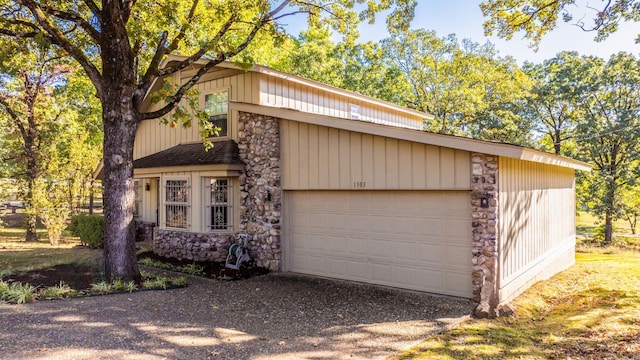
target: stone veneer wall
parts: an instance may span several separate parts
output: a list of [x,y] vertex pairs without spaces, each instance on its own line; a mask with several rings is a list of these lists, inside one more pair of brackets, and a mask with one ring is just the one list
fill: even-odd
[[240,177],[240,232],[248,234],[250,255],[257,265],[275,271],[280,270],[282,253],[281,244],[281,214],[282,198],[280,156],[280,145],[279,122],[277,118],[242,112],[239,114],[238,135],[238,145],[240,152],[240,157],[245,163],[245,171]]
[[[498,227],[498,157],[477,153],[472,153],[472,189],[471,194],[472,216],[473,256],[472,260],[473,268],[472,278],[473,284],[473,299],[479,303],[475,311],[475,315],[482,318],[495,317],[495,309],[498,304],[498,266],[499,262],[498,249],[499,234]],[[486,207],[481,206],[483,197],[488,200]]]
[[136,242],[141,241],[145,241],[154,239],[153,238],[154,229],[157,225],[153,222],[135,221],[136,235]]
[[235,240],[235,234],[198,233],[170,230],[155,228],[153,242],[153,251],[158,255],[171,258],[192,260],[195,261],[207,261],[222,262],[226,261],[228,250],[231,245]]

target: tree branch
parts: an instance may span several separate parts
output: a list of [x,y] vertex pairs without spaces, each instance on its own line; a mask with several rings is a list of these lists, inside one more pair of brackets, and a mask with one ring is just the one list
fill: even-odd
[[103,91],[100,71],[95,66],[85,55],[83,51],[71,43],[69,39],[58,29],[50,23],[49,19],[41,8],[39,4],[32,0],[23,0],[23,4],[29,9],[42,29],[50,36],[53,43],[61,47],[75,58],[83,68],[93,83],[99,95],[101,95]]
[[65,20],[71,22],[75,24],[87,32],[91,38],[98,42],[99,42],[101,34],[89,23],[77,13],[68,11],[62,11],[46,5],[39,5],[43,12],[60,19]]
[[[181,86],[172,98],[173,99],[162,108],[156,111],[147,113],[140,113],[141,120],[156,118],[163,116],[167,114],[176,107],[181,100],[186,91],[195,85],[200,78],[209,70],[220,63],[242,52],[251,42],[255,37],[259,30],[272,19],[270,14],[265,14],[254,26],[243,42],[232,51],[228,52],[218,51],[216,58],[210,60],[202,67],[197,72],[191,79]],[[180,70],[201,58],[209,48],[218,43],[235,21],[235,15],[231,15],[233,16],[227,21],[216,35],[207,45],[185,60],[174,66],[158,72],[158,76],[162,77]]]

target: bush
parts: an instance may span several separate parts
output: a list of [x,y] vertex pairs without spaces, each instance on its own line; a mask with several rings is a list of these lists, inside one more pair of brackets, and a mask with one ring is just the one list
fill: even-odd
[[82,244],[94,248],[103,247],[104,237],[104,217],[97,215],[76,215],[71,220],[71,224],[69,225],[69,229],[74,236],[78,236]]

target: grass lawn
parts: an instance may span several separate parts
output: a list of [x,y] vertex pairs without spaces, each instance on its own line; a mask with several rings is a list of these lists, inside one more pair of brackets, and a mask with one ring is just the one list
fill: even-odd
[[52,246],[46,239],[41,239],[37,242],[25,242],[21,239],[24,235],[24,230],[20,238],[0,236],[0,274],[4,272],[19,272],[28,271],[52,267],[58,265],[75,263],[84,264],[99,264],[101,261],[101,252],[84,247],[75,247],[81,243],[76,238],[65,238],[58,246]]
[[512,302],[516,313],[515,317],[490,320],[472,320],[451,331],[426,340],[418,346],[395,359],[638,359],[640,355],[640,253],[628,251],[609,251],[597,251],[577,254],[576,265],[547,281],[538,283]]
[[[592,234],[596,232],[598,227],[604,225],[604,221],[601,221],[597,218],[591,214],[583,211],[578,211],[576,217],[576,226],[578,234]],[[632,233],[629,223],[625,220],[618,220],[613,222],[614,233],[621,235],[631,235]]]

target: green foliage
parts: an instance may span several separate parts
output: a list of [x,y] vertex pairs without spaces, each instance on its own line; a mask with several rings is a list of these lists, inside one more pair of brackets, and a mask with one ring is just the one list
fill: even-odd
[[148,258],[144,258],[138,261],[138,263],[142,265],[147,266],[159,268],[169,270],[173,270],[177,268],[173,266],[173,265],[159,261],[156,261]]
[[18,304],[29,303],[37,300],[38,295],[37,293],[37,289],[30,284],[14,283],[9,284],[3,281],[0,281],[0,300],[5,301],[9,303]]
[[[622,21],[640,22],[640,3],[636,0],[623,0],[603,1],[599,6],[586,3],[576,6],[575,0],[527,0],[515,2],[511,0],[485,0],[480,5],[483,15],[488,18],[484,23],[485,35],[497,34],[501,38],[511,39],[515,33],[524,32],[524,37],[530,41],[534,47],[538,46],[543,36],[554,29],[560,18],[565,22],[572,23],[585,31],[596,31],[595,41],[602,41],[618,29],[618,24]],[[636,41],[640,41],[640,34]]]
[[137,288],[135,282],[131,281],[126,282],[120,279],[117,279],[112,282],[111,287],[112,290],[118,292],[126,291],[127,292],[132,292],[136,290]]
[[77,290],[73,289],[68,285],[61,281],[59,285],[51,287],[48,287],[39,291],[38,296],[39,299],[48,299],[46,300],[54,299],[75,297],[81,294]]
[[182,272],[193,275],[198,276],[203,276],[205,275],[203,267],[198,265],[194,263],[194,264],[185,265],[180,267],[179,266],[179,271]]
[[104,217],[97,215],[77,215],[72,217],[69,229],[74,235],[79,237],[82,244],[94,248],[103,247],[104,237]]
[[621,195],[625,187],[634,185],[638,177],[637,168],[640,152],[640,92],[637,87],[640,82],[640,61],[630,54],[620,53],[612,56],[607,62],[597,58],[584,58],[587,65],[581,76],[588,85],[581,95],[580,102],[583,112],[577,125],[579,156],[593,164],[593,172],[579,176],[581,182],[578,186],[581,203],[587,204],[592,212],[605,219],[605,244],[612,243],[612,222],[622,216],[623,208]]
[[578,120],[582,115],[583,109],[580,105],[580,98],[587,85],[583,79],[587,64],[576,52],[563,52],[540,64],[525,63],[523,68],[533,81],[533,85],[527,98],[527,102],[522,114],[535,125],[534,130],[544,137],[539,142],[545,150],[561,155],[576,156],[576,144],[572,139],[576,137],[575,130]]
[[92,293],[99,294],[108,294],[112,292],[113,290],[112,284],[105,281],[101,281],[101,282],[91,284],[90,288],[90,292]]
[[517,65],[514,59],[499,57],[494,47],[489,43],[482,45],[466,39],[459,41],[453,34],[439,39],[433,31],[419,29],[404,33],[400,33],[382,41],[383,57],[395,69],[403,75],[404,90],[401,104],[435,115],[433,120],[427,121],[426,129],[435,132],[473,137],[482,139],[521,144],[529,144],[530,124],[519,115],[531,83],[528,77]]

